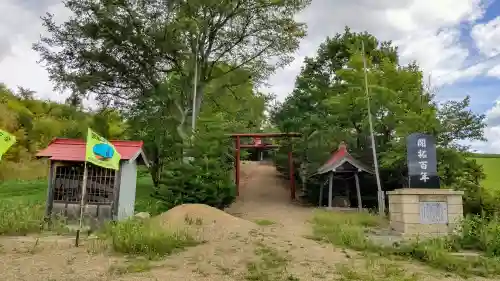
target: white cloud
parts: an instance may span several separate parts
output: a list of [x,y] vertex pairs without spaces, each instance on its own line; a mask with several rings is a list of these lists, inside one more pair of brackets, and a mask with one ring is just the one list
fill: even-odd
[[487,139],[489,141],[485,142],[480,142],[476,141],[470,143],[471,150],[472,152],[483,153],[500,154],[500,126],[495,126],[497,127],[489,127],[485,129],[484,135]]
[[0,17],[0,60],[5,56],[9,54],[11,50],[11,45],[13,45],[15,41],[23,37],[23,35],[30,32],[27,28],[25,30],[22,19],[26,18],[28,20],[34,16],[30,11],[16,4],[15,1],[2,1],[0,4],[0,11],[2,11],[2,17]]
[[477,47],[481,53],[489,57],[491,57],[500,54],[500,17],[496,17],[496,18],[488,22],[482,24],[478,24],[474,26],[471,32],[471,36],[474,40]]
[[[326,36],[331,36],[343,31],[345,24],[355,31],[368,31],[381,40],[391,40],[398,46],[403,63],[416,60],[427,76],[431,74],[433,85],[447,84],[466,77],[473,77],[485,70],[475,68],[463,70],[467,58],[469,54],[467,47],[460,45],[460,25],[465,24],[470,24],[483,16],[485,9],[485,2],[480,0],[424,0],[374,1],[366,0],[352,1],[330,0],[313,0],[312,5],[297,17],[308,24],[309,34],[302,44],[296,58],[314,55],[317,48]],[[294,85],[292,76],[299,74],[301,64],[295,64],[276,74],[271,80],[272,86],[269,91],[276,93],[281,100],[292,91]]]
[[471,35],[477,48],[481,54],[487,62],[488,67],[487,68],[486,75],[492,77],[500,78],[500,16],[487,22],[480,24],[475,25],[471,31]]
[[[477,48],[483,57],[485,57],[484,68],[487,76],[500,78],[500,17],[497,17],[487,22],[475,25],[471,31],[471,35]],[[486,112],[486,118],[487,126],[484,131],[485,136],[488,140],[488,142],[480,144],[474,144],[473,147],[483,147],[481,150],[493,153],[500,153],[500,98],[498,98],[492,108]]]
[[500,97],[495,101],[494,106],[485,113],[486,118],[485,123],[486,121],[487,126],[484,130],[484,135],[488,141],[484,142],[474,141],[469,143],[473,151],[489,153],[496,153],[500,154]]
[[[42,0],[33,2],[26,0],[3,0],[0,4],[0,10],[2,10],[4,16],[0,17],[0,82],[6,84],[11,88],[22,86],[36,91],[39,98],[56,100],[60,101],[64,100],[65,96],[54,92],[52,83],[49,80],[48,75],[44,68],[36,63],[40,59],[37,53],[31,49],[32,45],[44,31],[40,17],[47,12],[54,13],[56,20],[65,20],[69,15],[69,13],[60,0]],[[8,42],[8,48],[2,49],[2,42]]]
[[[460,46],[459,37],[460,31],[454,28],[448,28],[439,31],[430,29],[429,30],[415,31],[409,35],[395,42],[400,48],[400,55],[404,61],[416,60],[424,72],[432,77],[433,84],[441,85],[455,81],[463,76],[463,74],[455,71],[462,67],[469,54],[468,48]],[[455,75],[447,75],[452,72]]]
[[489,77],[490,76],[495,77],[500,77],[500,65],[496,65],[494,66],[490,69],[489,69],[487,73]]
[[[397,1],[387,0],[376,1],[368,0],[349,1],[333,0],[313,0],[312,5],[297,17],[307,23],[310,31],[296,55],[296,61],[270,79],[271,91],[276,93],[282,100],[293,88],[295,77],[298,73],[304,57],[313,55],[319,45],[326,37],[342,31],[346,25],[357,31],[367,30],[382,40],[393,40],[399,45],[403,62],[416,60],[427,74],[433,73],[433,77],[442,76],[443,73],[453,72],[462,67],[469,51],[459,44],[459,24],[474,21],[484,13],[484,6],[481,0],[401,0]],[[26,86],[31,87],[45,97],[50,97],[51,88],[46,75],[42,75],[35,63],[36,55],[30,49],[31,42],[35,42],[42,29],[39,16],[49,10],[64,19],[67,15],[59,0],[42,0],[33,2],[28,0],[4,0],[0,6],[6,16],[0,19],[0,37],[14,49],[0,64],[0,80],[12,87],[19,83],[22,73],[8,69],[24,69],[23,73],[37,73]],[[437,84],[449,83],[463,76],[455,73],[445,79],[436,79]],[[0,55],[5,54],[0,43]],[[472,77],[475,73],[464,74]]]
[[[269,80],[270,86],[267,90],[276,94],[281,100],[293,90],[296,75],[299,73],[304,57],[314,55],[319,45],[327,37],[342,31],[347,24],[353,31],[368,31],[381,40],[392,40],[399,47],[402,63],[414,60],[422,67],[426,76],[432,74],[432,84],[436,86],[452,83],[460,79],[472,78],[485,73],[490,76],[500,77],[500,66],[496,66],[498,61],[492,60],[469,67],[466,63],[469,55],[469,49],[460,43],[460,30],[465,25],[471,25],[484,14],[486,1],[482,0],[358,0],[354,1],[334,0],[313,0],[313,4],[296,17],[308,24],[308,37],[301,43],[301,47],[296,54],[296,60],[286,68],[280,71]],[[55,13],[57,18],[63,20],[67,18],[68,12],[62,5],[61,0],[1,0],[0,9],[3,13],[0,19],[0,82],[4,82],[11,88],[21,85],[37,91],[40,97],[61,100],[65,97],[52,91],[52,85],[43,67],[37,65],[38,55],[31,50],[31,44],[36,41],[43,30],[39,17],[48,11]],[[477,24],[473,27],[471,35],[482,54],[489,56],[500,53],[500,17],[488,23]],[[500,148],[500,128],[489,126],[486,133],[491,137],[488,146]]]
[[494,126],[500,126],[500,97],[496,102],[494,106],[494,107],[487,111],[486,116],[487,120],[486,121],[489,125]]

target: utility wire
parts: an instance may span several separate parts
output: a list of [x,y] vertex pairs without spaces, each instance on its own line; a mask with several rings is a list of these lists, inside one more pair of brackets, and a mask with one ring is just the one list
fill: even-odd
[[433,79],[438,79],[443,78],[445,75],[449,75],[457,72],[466,70],[479,65],[495,59],[500,58],[500,53],[490,57],[488,57],[475,62],[466,66],[461,67],[461,68],[450,71],[437,76]]

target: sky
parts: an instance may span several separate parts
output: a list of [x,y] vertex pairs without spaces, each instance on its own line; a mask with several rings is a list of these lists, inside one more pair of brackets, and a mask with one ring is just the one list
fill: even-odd
[[[472,149],[483,152],[500,153],[500,90],[500,35],[500,0],[312,0],[312,5],[296,16],[298,20],[308,24],[308,35],[302,42],[293,62],[270,77],[266,91],[276,94],[279,100],[283,100],[293,89],[295,79],[306,56],[314,56],[319,45],[327,37],[343,31],[345,26],[349,26],[353,31],[368,31],[380,40],[392,40],[399,49],[401,63],[415,61],[419,64],[432,87],[436,89],[437,99],[443,101],[463,99],[468,94],[471,98],[471,110],[477,113],[486,115],[487,127],[484,132],[488,142],[471,142]],[[0,81],[13,89],[20,86],[36,91],[39,98],[61,101],[66,97],[62,94],[54,92],[45,69],[36,62],[40,59],[37,53],[31,50],[32,43],[36,42],[44,31],[39,17],[48,12],[53,13],[58,21],[63,21],[71,15],[60,0],[0,0],[0,9],[2,16],[0,20]]]

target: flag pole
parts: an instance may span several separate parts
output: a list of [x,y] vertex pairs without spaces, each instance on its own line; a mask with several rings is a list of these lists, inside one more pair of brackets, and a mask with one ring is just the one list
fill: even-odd
[[367,102],[368,118],[370,130],[371,144],[375,171],[378,193],[377,191],[378,197],[378,208],[380,217],[385,215],[385,197],[382,190],[378,164],[376,148],[373,126],[371,111],[371,106],[368,85],[367,68],[367,64],[365,56],[365,52],[364,41],[361,41],[362,45],[362,53],[364,73],[364,77],[365,87]]
[[75,246],[78,247],[79,245],[79,239],[82,227],[83,227],[83,215],[85,203],[86,188],[87,180],[87,172],[88,174],[87,167],[87,163],[85,160],[84,165],[84,170],[82,186],[81,199],[80,206],[80,210],[79,227],[77,230],[75,242]]

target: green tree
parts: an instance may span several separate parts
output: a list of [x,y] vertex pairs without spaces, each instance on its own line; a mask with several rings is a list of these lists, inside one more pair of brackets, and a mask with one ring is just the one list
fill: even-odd
[[[170,75],[152,97],[130,106],[128,111],[129,134],[136,138],[144,140],[151,165],[151,171],[154,184],[158,186],[164,167],[168,162],[180,160],[184,154],[185,145],[182,144],[184,135],[181,127],[188,114],[179,114],[179,108],[185,108],[184,104],[192,102],[184,96],[179,86],[182,82],[178,75]],[[204,122],[220,122],[219,126],[227,129],[216,131],[226,138],[225,134],[250,130],[255,131],[260,127],[264,119],[264,113],[269,97],[254,91],[252,82],[247,79],[248,72],[239,69],[219,79],[212,81],[207,87],[205,102],[201,110],[199,126],[205,126]]]
[[232,144],[231,139],[224,134],[243,124],[233,121],[227,121],[225,116],[222,112],[211,116],[207,119],[200,117],[200,125],[193,139],[193,143],[188,151],[188,156],[193,157],[192,162],[178,161],[171,161],[167,162],[156,191],[152,196],[160,200],[163,209],[168,209],[174,206],[187,203],[198,203],[205,204],[221,209],[230,205],[233,201],[235,197],[235,185],[231,176],[233,169]]
[[78,138],[85,138],[88,126],[95,127],[102,134],[113,139],[126,137],[125,132],[126,127],[120,114],[114,110],[101,110],[97,112],[84,112],[81,107],[36,99],[36,92],[20,87],[17,92],[10,91],[5,85],[0,84],[0,127],[16,135],[17,142],[4,156],[0,165],[0,179],[12,178],[23,179],[35,178],[41,176],[46,176],[46,165],[41,161],[34,160],[34,155],[41,149],[45,148],[54,137]]
[[[52,14],[43,17],[43,23],[48,33],[34,47],[40,54],[47,67],[50,77],[59,88],[71,90],[76,93],[95,93],[100,101],[115,99],[125,102],[136,102],[142,98],[157,94],[168,74],[174,72],[181,75],[183,93],[191,98],[193,77],[196,69],[198,73],[196,108],[198,114],[205,92],[205,88],[210,82],[235,70],[243,68],[250,72],[253,82],[266,77],[276,69],[291,61],[291,54],[299,47],[299,40],[305,36],[305,25],[295,21],[294,16],[309,4],[311,0],[261,0],[257,1],[235,0],[150,1],[142,2],[126,0],[66,0],[65,5],[73,14],[69,20],[60,25],[56,24]],[[192,114],[191,102],[184,108],[179,108],[180,114]],[[218,66],[221,62],[230,65],[229,69],[222,70]],[[191,118],[182,118],[183,122],[189,123]],[[188,127],[182,124],[181,129]]]
[[[405,186],[407,182],[406,153],[406,137],[413,132],[429,133],[437,138],[438,146],[438,169],[444,186],[459,189],[470,188],[472,174],[477,172],[457,143],[464,140],[483,139],[484,116],[474,114],[467,109],[468,97],[461,102],[450,102],[439,108],[433,100],[434,96],[424,87],[421,71],[415,62],[403,67],[398,64],[397,49],[389,42],[380,42],[368,33],[352,33],[347,27],[345,32],[327,40],[320,46],[317,57],[305,59],[303,70],[297,78],[295,89],[283,104],[278,105],[272,112],[273,122],[283,131],[298,131],[303,133],[303,138],[293,144],[297,149],[296,165],[312,173],[327,160],[340,141],[346,141],[353,156],[368,164],[372,164],[370,136],[367,112],[367,102],[364,83],[363,56],[361,52],[361,41],[365,44],[365,55],[367,59],[369,90],[374,126],[374,130],[384,189],[388,190]],[[285,153],[278,153],[277,160],[279,166],[285,166]],[[318,183],[312,182],[308,189],[314,189]]]
[[60,104],[55,102],[39,100],[35,98],[35,92],[24,88],[20,88],[19,92],[15,93],[0,84],[0,127],[13,133],[17,139],[16,145],[8,152],[6,158],[16,162],[23,160],[30,160],[37,151],[43,148],[55,137],[81,138],[85,137],[88,127],[94,127],[102,134],[110,138],[122,138],[127,136],[124,136],[125,128],[122,118],[115,110],[102,110],[98,112],[84,112],[80,108],[65,104]]

